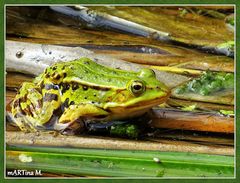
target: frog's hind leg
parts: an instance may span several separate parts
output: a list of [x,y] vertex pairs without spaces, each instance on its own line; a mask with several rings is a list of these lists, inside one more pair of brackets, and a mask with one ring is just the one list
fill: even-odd
[[26,131],[35,131],[40,128],[44,128],[44,126],[43,125],[49,121],[55,109],[57,109],[60,105],[60,100],[58,96],[58,90],[50,91],[52,90],[44,90],[35,84],[33,83],[24,82],[22,86],[18,93],[13,102],[12,111],[12,113],[14,116],[16,124],[20,127],[21,130]]
[[80,104],[78,105],[71,105],[67,108],[66,108],[64,112],[61,116],[58,123],[56,123],[54,128],[57,130],[65,131],[66,130],[73,131],[73,132],[80,129],[82,126],[83,128],[83,123],[82,119],[86,119],[84,118],[90,119],[94,119],[99,117],[103,117],[103,118],[108,115],[108,112],[92,104]]
[[[35,121],[33,117],[37,114],[35,114],[35,110],[41,106],[41,100],[42,98],[41,93],[38,92],[38,88],[32,83],[24,82],[21,87],[12,104],[12,113],[14,117],[14,121],[18,126],[21,130],[26,131],[36,131],[35,124],[34,125]],[[33,100],[31,101],[32,96],[30,95],[35,95],[37,100]]]

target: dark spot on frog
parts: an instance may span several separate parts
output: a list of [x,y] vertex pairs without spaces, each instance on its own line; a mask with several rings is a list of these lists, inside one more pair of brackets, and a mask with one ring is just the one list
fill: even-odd
[[40,83],[40,87],[42,90],[45,86],[43,82]]
[[50,52],[49,50],[49,54],[52,54],[51,50]]
[[15,109],[18,105],[19,107],[20,101],[19,99],[18,99],[14,101],[13,106]]
[[42,93],[42,91],[40,87],[35,88],[35,91],[39,92],[37,93]]
[[70,85],[68,83],[62,83],[61,87],[62,85],[62,93],[65,93],[68,89],[69,91]]
[[87,99],[89,97],[84,97],[84,99]]
[[84,61],[84,64],[89,65],[90,64],[89,61]]
[[88,86],[84,85],[82,87],[84,91],[88,90]]
[[69,99],[70,98],[66,98],[64,102],[66,104],[67,104],[68,107]]
[[58,73],[54,78],[57,80],[59,80],[61,77]]
[[37,100],[37,105],[35,107],[36,109],[40,109],[42,105],[42,100]]
[[65,98],[67,99],[61,104],[61,110],[64,111],[66,107],[67,108],[69,105],[68,106],[69,100],[69,98]]
[[18,58],[21,58],[23,56],[23,52],[22,51],[18,51],[16,54],[17,59]]
[[109,78],[108,81],[109,82],[113,81]]
[[55,66],[51,68],[53,69],[51,70],[56,70],[57,68],[57,66]]
[[30,116],[33,116],[33,114],[32,114],[30,109],[29,106],[25,108],[24,108],[22,112]]
[[73,83],[72,86],[72,90],[77,90],[79,87],[78,83]]
[[62,113],[65,109],[66,108],[68,107],[69,98],[68,98],[61,104],[60,109],[61,107],[61,111]]
[[21,110],[22,115],[26,115],[26,112],[23,110]]
[[58,95],[50,93],[45,93],[44,98],[43,96],[43,101],[49,101],[49,102],[54,100],[57,101],[58,99]]
[[58,85],[50,84],[46,84],[45,87],[46,90],[51,90],[49,89],[58,90],[59,89]]
[[73,101],[71,101],[69,105],[74,105],[76,103]]
[[[51,77],[53,77],[58,73],[55,72],[54,71],[51,75]],[[52,70],[51,66],[50,69]]]
[[95,97],[98,95],[94,94],[94,98]]
[[109,88],[97,86],[91,86],[92,89],[97,90],[107,91],[111,89]]
[[17,100],[19,100],[19,103],[25,103],[27,99],[27,95],[25,95]]
[[61,76],[60,75],[59,73],[55,72],[53,73],[52,73],[51,77],[57,80],[59,80]]
[[65,77],[66,79],[67,73],[64,72],[63,75],[64,79]]
[[36,107],[35,109],[35,105],[34,107],[33,104],[32,105],[28,105],[29,110],[31,111],[35,111]]
[[50,74],[48,73],[44,76],[47,78],[51,77],[50,76]]

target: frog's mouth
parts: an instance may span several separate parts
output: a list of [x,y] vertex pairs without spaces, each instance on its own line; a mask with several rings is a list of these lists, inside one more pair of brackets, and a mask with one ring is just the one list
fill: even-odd
[[136,102],[135,104],[126,106],[121,106],[110,107],[108,108],[111,112],[116,113],[123,113],[121,114],[128,113],[133,113],[133,112],[137,113],[139,112],[148,110],[153,107],[165,102],[169,97],[171,93],[172,92],[168,92],[165,96],[160,96],[162,97],[155,98],[151,100],[143,101]]
[[144,101],[139,102],[134,105],[126,107],[127,110],[138,110],[151,108],[165,102],[168,97],[171,94],[167,94],[169,95],[163,97],[157,98],[154,99],[146,102]]

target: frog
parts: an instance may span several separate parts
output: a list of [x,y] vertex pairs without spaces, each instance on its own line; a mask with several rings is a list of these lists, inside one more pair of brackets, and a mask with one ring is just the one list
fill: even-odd
[[113,68],[102,65],[89,58],[84,57],[76,60],[65,62],[58,62],[46,68],[43,73],[38,76],[31,82],[23,82],[18,91],[12,103],[11,111],[15,122],[21,130],[31,132],[51,129],[59,132],[63,132],[67,130],[75,131],[84,128],[84,121],[104,124],[110,121],[119,120],[123,120],[140,116],[147,112],[153,107],[163,103],[167,100],[171,92],[169,88],[162,82],[157,79],[154,71],[147,68],[143,68],[136,71],[123,70],[118,68]]

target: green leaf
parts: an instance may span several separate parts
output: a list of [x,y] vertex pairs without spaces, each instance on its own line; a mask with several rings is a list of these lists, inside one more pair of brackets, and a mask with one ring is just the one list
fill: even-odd
[[[32,170],[36,169],[40,169],[44,172],[61,173],[72,174],[80,176],[98,176],[121,177],[155,177],[159,176],[168,177],[233,177],[234,173],[234,157],[230,156],[212,155],[192,153],[174,152],[144,151],[116,150],[92,149],[66,148],[45,147],[23,146],[7,146],[6,157],[6,163],[7,169],[28,169]],[[23,155],[33,160],[31,161],[24,162],[19,160],[19,156],[24,156]]]
[[233,51],[235,43],[234,41],[227,41],[227,42],[220,44],[216,47],[221,48],[223,48],[232,49]]
[[220,110],[220,113],[226,115],[230,116],[234,116],[234,111],[229,110],[231,111],[227,110]]
[[182,110],[185,111],[192,111],[196,108],[196,104],[193,104],[193,105],[182,107]]

